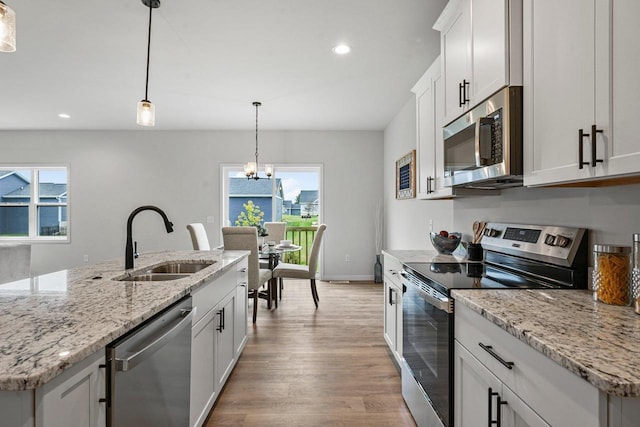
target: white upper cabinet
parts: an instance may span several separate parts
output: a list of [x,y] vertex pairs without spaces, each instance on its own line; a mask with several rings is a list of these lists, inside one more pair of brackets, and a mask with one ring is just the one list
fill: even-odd
[[443,132],[442,134],[444,107],[444,99],[443,80],[441,76],[441,64],[439,56],[412,89],[416,98],[416,121],[418,171],[417,186],[419,199],[432,199],[453,197],[454,191],[451,187],[444,187],[444,173]]
[[522,0],[451,0],[434,26],[441,34],[442,67],[444,84],[444,124],[449,123],[503,87],[509,85],[522,85],[522,79],[522,26]]
[[634,74],[640,63],[640,51],[635,45],[640,32],[632,17],[640,16],[640,2],[633,0],[567,0],[560,2],[552,0],[524,0],[523,22],[524,82],[524,159],[525,171],[524,184],[530,186],[569,183],[638,174],[640,170],[640,147],[630,125],[640,112],[640,104],[636,101],[640,95],[640,84]]

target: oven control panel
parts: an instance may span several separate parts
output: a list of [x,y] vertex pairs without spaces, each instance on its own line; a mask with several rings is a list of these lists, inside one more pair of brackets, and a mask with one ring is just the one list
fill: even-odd
[[580,228],[557,226],[498,223],[488,222],[484,230],[481,242],[483,248],[492,251],[530,258],[559,265],[571,265],[580,245],[586,237],[586,229]]

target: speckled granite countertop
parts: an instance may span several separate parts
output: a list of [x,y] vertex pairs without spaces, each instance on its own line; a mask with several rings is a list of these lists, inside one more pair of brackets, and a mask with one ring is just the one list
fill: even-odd
[[634,397],[640,396],[640,316],[635,313],[632,308],[608,305],[593,300],[591,292],[572,290],[473,290],[454,290],[452,294],[456,304],[464,304],[506,331],[584,379],[602,391],[612,395]]
[[466,262],[466,260],[463,256],[451,255],[443,255],[434,250],[396,250],[384,249],[382,252],[395,258],[404,263],[445,263]]
[[[0,390],[21,390],[37,388],[53,378],[70,366],[95,352],[206,282],[215,279],[249,254],[244,251],[181,251],[144,254],[137,259],[135,268],[124,272],[122,258],[84,267],[56,272],[0,285]],[[128,282],[116,280],[170,261],[193,262],[199,260],[215,261],[213,265],[182,279],[158,282]]]

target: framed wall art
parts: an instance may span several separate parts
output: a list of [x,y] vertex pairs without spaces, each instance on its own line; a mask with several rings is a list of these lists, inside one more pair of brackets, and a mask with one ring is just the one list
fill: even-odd
[[416,150],[413,150],[396,161],[396,199],[408,199],[416,197]]

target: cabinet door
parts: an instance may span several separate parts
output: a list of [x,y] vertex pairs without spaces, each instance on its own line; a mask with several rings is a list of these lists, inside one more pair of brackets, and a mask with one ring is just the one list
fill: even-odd
[[549,427],[551,426],[547,423],[521,399],[511,390],[507,387],[503,386],[501,397],[506,403],[502,407],[502,425],[505,427]]
[[[607,133],[603,126],[604,133],[598,136],[596,144],[599,157],[608,149],[606,162],[603,166],[608,175],[619,174],[636,173],[640,171],[640,146],[635,125],[640,115],[640,104],[638,100],[640,93],[640,81],[637,74],[640,67],[640,50],[637,45],[640,31],[636,20],[629,17],[640,17],[640,3],[636,0],[614,0],[611,7],[612,19],[612,59],[613,63],[611,68],[612,92],[610,99],[612,103],[611,120],[612,126],[610,143],[606,138]],[[599,118],[597,124],[603,123],[605,119]]]
[[216,334],[217,316],[215,310],[209,310],[192,328],[191,374],[190,397],[190,424],[192,427],[197,426],[201,426],[206,418],[216,398],[215,361],[214,357],[216,344],[215,342]]
[[[450,23],[441,33],[442,68],[445,79],[445,119],[447,123],[458,117],[466,108],[468,104],[461,105],[461,93],[459,85],[470,80],[471,37],[470,0],[463,0],[451,19]],[[469,93],[469,86],[466,91]]]
[[[579,141],[578,136],[579,129],[584,129],[588,134],[595,119],[595,41],[596,33],[595,0],[524,0],[523,23],[523,57],[524,143],[525,185],[539,185],[547,183],[585,179],[595,175],[595,170],[589,167],[579,169],[578,160]],[[584,138],[585,160],[590,156],[590,138]]]
[[435,143],[436,135],[435,112],[435,105],[433,81],[436,76],[440,77],[440,61],[438,58],[430,67],[413,89],[416,97],[416,125],[418,168],[418,198],[428,198],[431,193],[435,190],[434,183],[436,174],[435,165]]
[[216,373],[217,393],[221,390],[234,365],[235,359],[234,339],[235,299],[235,290],[225,298],[214,310],[217,314],[216,329]]
[[489,418],[489,401],[491,400],[492,411],[491,420],[497,419],[496,404],[495,396],[489,396],[489,392],[501,393],[502,383],[463,346],[455,340],[454,357],[454,425],[469,427],[485,427]]
[[42,387],[36,390],[36,427],[103,427],[106,423],[106,404],[99,400],[105,397],[105,354],[104,349],[81,362],[67,372],[63,373]]
[[397,317],[396,308],[397,292],[395,286],[393,286],[389,279],[385,275],[384,280],[384,296],[385,300],[384,311],[384,337],[390,349],[395,355],[397,343]]
[[247,317],[248,297],[247,282],[243,281],[242,283],[239,283],[236,289],[233,329],[234,333],[234,358],[237,360],[245,345],[247,340]]
[[508,84],[509,56],[508,58],[509,25],[508,0],[473,0],[471,13],[472,19],[471,26],[472,30],[471,39],[472,70],[470,92],[471,103],[475,104],[487,98],[501,88]]

